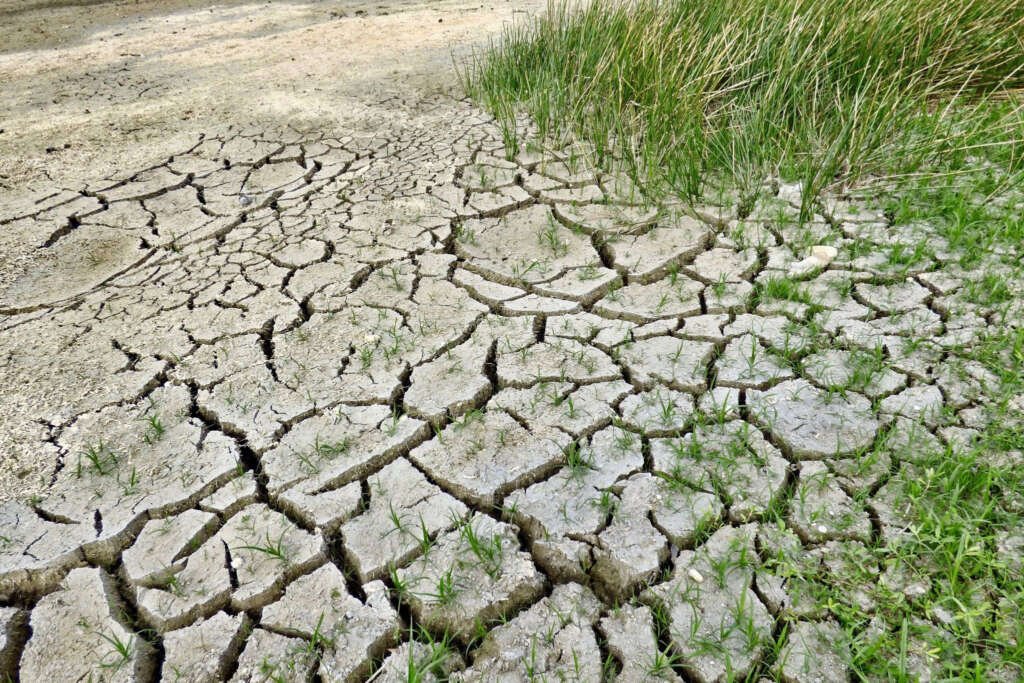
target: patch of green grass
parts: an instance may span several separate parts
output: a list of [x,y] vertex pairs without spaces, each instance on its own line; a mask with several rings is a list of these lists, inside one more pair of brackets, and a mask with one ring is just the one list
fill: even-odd
[[[942,680],[997,680],[996,671],[1014,678],[1024,675],[1024,620],[1024,592],[1020,587],[1020,558],[999,552],[1000,543],[1011,529],[1018,529],[1024,520],[1020,510],[1005,505],[1004,492],[1022,490],[1024,478],[1018,468],[993,464],[988,439],[982,447],[965,452],[939,452],[925,459],[917,469],[900,471],[894,483],[908,502],[911,524],[909,537],[877,549],[883,567],[912,577],[925,593],[913,600],[902,592],[879,587],[879,628],[866,628],[853,637],[854,669],[869,679],[882,674],[901,681],[909,678],[908,649],[927,652]],[[836,593],[834,605],[847,626],[857,628],[870,623],[870,616],[843,602]],[[1024,445],[1024,432],[1017,431],[1009,437],[1019,446]]]
[[755,287],[755,301],[759,303],[768,301],[779,300],[808,304],[812,304],[812,298],[799,282],[784,276],[777,276],[768,278],[757,283]]
[[[1020,87],[1024,86],[1024,3],[971,0],[932,3],[916,0],[639,0],[627,3],[599,0],[589,3],[552,2],[546,15],[508,27],[501,40],[469,62],[462,75],[468,92],[498,118],[510,154],[519,148],[513,141],[516,115],[525,111],[533,118],[543,139],[577,138],[592,142],[597,163],[622,162],[642,184],[690,197],[699,197],[708,186],[732,185],[740,198],[756,197],[765,177],[777,175],[804,182],[804,215],[822,189],[870,178],[974,173],[989,196],[1022,170]],[[997,163],[1002,173],[982,170],[981,159]]]
[[459,523],[459,532],[466,544],[470,553],[475,557],[477,562],[492,579],[496,579],[500,575],[504,558],[504,548],[502,536],[496,534],[488,537],[479,535],[474,527],[471,519]]
[[111,647],[101,663],[101,668],[117,671],[131,662],[135,651],[135,637],[131,634],[126,640],[122,640],[116,633],[109,635],[102,633],[97,634]]
[[276,540],[272,538],[268,530],[263,541],[261,543],[241,545],[233,549],[240,550],[246,550],[261,553],[278,561],[288,563],[288,550],[284,543],[284,532],[281,533]]
[[166,427],[162,421],[159,415],[154,413],[145,417],[146,426],[143,438],[147,444],[152,444],[162,439],[166,431]]
[[[998,378],[998,386],[985,388],[979,440],[970,446],[947,446],[929,454],[920,442],[892,450],[893,463],[876,485],[849,494],[869,506],[894,505],[906,532],[879,531],[884,515],[878,514],[870,543],[842,542],[850,557],[834,565],[770,567],[787,575],[790,595],[801,594],[844,629],[855,680],[910,681],[928,667],[938,680],[1018,680],[1024,677],[1024,597],[1021,549],[1006,542],[1024,523],[1024,410],[1024,333],[1017,324],[1024,236],[1023,163],[1024,3],[975,0],[928,3],[912,0],[642,0],[625,3],[597,0],[587,4],[553,3],[547,16],[509,28],[500,42],[474,59],[463,73],[468,92],[497,116],[511,154],[515,116],[527,112],[547,145],[582,139],[593,146],[593,162],[615,171],[626,170],[650,192],[734,202],[741,217],[758,208],[766,176],[802,182],[803,219],[809,216],[822,192],[847,193],[884,213],[898,239],[858,238],[840,249],[849,258],[881,256],[879,268],[898,276],[953,266],[950,274],[961,283],[953,293],[934,294],[952,328],[964,310],[985,309],[988,336],[966,348],[950,348],[946,364],[975,361]],[[781,276],[757,280],[752,304],[802,304],[810,308],[804,325],[812,348],[786,346],[781,355],[799,372],[804,355],[825,348],[816,295],[803,282]],[[889,350],[850,348],[850,377],[831,392],[863,391],[890,367]],[[688,442],[678,441],[676,457],[689,463],[712,462],[726,470],[749,456],[740,438],[736,448],[704,449],[695,434]],[[807,246],[818,238],[792,229],[788,213],[773,219],[789,245]],[[779,496],[761,521],[784,522],[786,510],[805,493]],[[691,487],[679,469],[662,477],[668,487]],[[617,500],[608,492],[593,503],[610,514]],[[651,663],[652,672],[672,667],[668,652]],[[894,576],[911,578],[913,591],[887,581]],[[569,452],[569,468],[582,471],[584,463]],[[720,582],[729,564],[720,563],[712,576]],[[839,295],[850,297],[853,281],[843,281]],[[663,634],[668,623],[655,612],[656,630]],[[876,452],[856,456],[868,467]],[[923,341],[907,338],[904,354]],[[891,497],[875,497],[878,485]],[[725,423],[726,409],[712,417]],[[747,623],[740,609],[733,621]]]
[[76,469],[76,477],[81,479],[84,471],[90,471],[96,475],[103,476],[110,474],[115,470],[119,462],[119,456],[102,441],[88,446],[83,453],[79,453]]
[[933,179],[896,188],[884,201],[887,213],[895,225],[922,222],[934,225],[956,255],[960,266],[969,270],[981,266],[997,247],[1005,245],[1018,248],[1024,243],[1024,198],[1014,193],[999,193],[1001,188],[990,188],[985,175],[971,183],[955,178]]
[[592,455],[576,441],[572,441],[564,450],[566,465],[572,477],[581,477],[591,470],[595,469]]
[[[420,633],[414,633],[414,627],[410,626],[410,644],[406,664],[406,681],[413,683],[424,681],[448,680],[449,668],[457,656],[454,639],[446,632],[440,637],[435,637],[422,628],[416,629]],[[411,645],[416,642],[423,646],[420,650]],[[413,635],[419,636],[414,640]]]
[[[1024,469],[1020,465],[1020,453],[1024,451],[1024,415],[1015,403],[1024,392],[1024,330],[999,330],[970,348],[955,350],[961,357],[979,362],[1000,379],[987,396],[986,426],[971,446],[931,448],[919,443],[892,451],[899,463],[885,486],[891,492],[881,502],[868,498],[869,505],[891,506],[905,531],[879,537],[863,549],[864,553],[823,573],[816,563],[804,567],[768,562],[773,575],[787,576],[791,593],[797,587],[843,626],[856,680],[913,681],[927,668],[936,680],[1019,680],[1024,674],[1024,578],[1022,550],[1008,542],[1024,525]],[[891,583],[874,573],[903,578]]]

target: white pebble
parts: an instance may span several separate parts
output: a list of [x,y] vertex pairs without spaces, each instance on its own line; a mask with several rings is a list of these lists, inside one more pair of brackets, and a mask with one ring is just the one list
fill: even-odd
[[692,568],[687,572],[690,578],[697,583],[702,583],[704,580],[704,578],[700,572],[693,568]]
[[835,247],[826,245],[816,245],[811,247],[810,251],[810,255],[827,265],[830,262],[838,255],[838,251]]

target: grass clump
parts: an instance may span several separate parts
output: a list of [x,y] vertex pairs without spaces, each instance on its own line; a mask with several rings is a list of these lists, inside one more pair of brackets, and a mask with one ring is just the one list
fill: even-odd
[[1015,181],[1020,170],[1022,115],[1020,90],[1024,84],[1024,1],[956,0],[940,3],[900,0],[598,0],[582,6],[557,0],[544,16],[508,28],[500,41],[468,63],[463,75],[469,93],[494,113],[514,148],[515,115],[524,111],[535,121],[541,138],[579,137],[592,143],[599,164],[620,163],[647,186],[696,199],[710,185],[735,187],[742,196],[756,192],[767,176],[803,181],[805,206],[824,189],[872,178],[917,178],[923,175],[975,173],[992,161],[1001,169],[999,186]]

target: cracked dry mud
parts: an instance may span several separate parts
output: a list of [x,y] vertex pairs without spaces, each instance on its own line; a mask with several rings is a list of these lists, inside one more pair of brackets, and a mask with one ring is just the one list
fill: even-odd
[[[777,217],[798,214],[799,188],[771,186],[752,215],[740,221],[725,207],[649,206],[625,179],[591,170],[576,147],[507,155],[500,129],[474,106],[447,96],[423,96],[379,103],[403,112],[378,131],[273,134],[233,128],[201,134],[159,163],[63,190],[0,218],[2,227],[41,231],[50,267],[26,273],[2,295],[0,323],[7,421],[32,427],[30,468],[43,476],[32,494],[0,505],[0,670],[23,680],[404,680],[409,661],[430,659],[432,648],[408,623],[455,638],[455,650],[436,666],[456,680],[598,679],[611,668],[620,678],[713,681],[760,671],[786,681],[840,680],[848,673],[836,626],[790,568],[863,561],[866,542],[905,533],[898,494],[885,486],[896,468],[915,466],[906,453],[969,437],[978,420],[971,407],[992,377],[954,352],[984,330],[989,312],[962,295],[942,256],[899,269],[862,255],[865,240],[881,249],[897,227],[877,211],[824,204],[806,231],[840,251],[828,269],[789,277],[809,237]],[[771,649],[785,622],[789,636]]]

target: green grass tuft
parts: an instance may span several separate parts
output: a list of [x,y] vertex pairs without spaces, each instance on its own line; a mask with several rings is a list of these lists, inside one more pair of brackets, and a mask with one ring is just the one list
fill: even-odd
[[468,92],[496,116],[507,139],[519,113],[530,114],[544,139],[584,139],[593,144],[597,164],[623,167],[648,187],[696,199],[709,187],[734,187],[742,198],[755,195],[767,176],[803,181],[805,210],[822,190],[867,180],[989,172],[979,160],[995,162],[1001,170],[992,190],[1019,179],[1024,125],[1020,96],[1024,81],[1024,1],[956,0],[940,3],[909,0],[597,0],[582,6],[558,0],[549,5],[547,15],[508,27],[501,40],[470,61],[462,74]]

